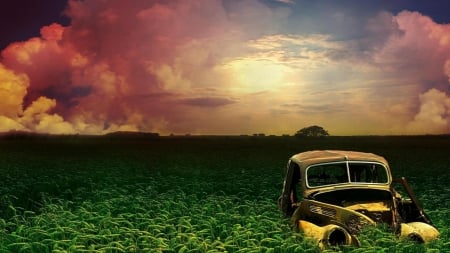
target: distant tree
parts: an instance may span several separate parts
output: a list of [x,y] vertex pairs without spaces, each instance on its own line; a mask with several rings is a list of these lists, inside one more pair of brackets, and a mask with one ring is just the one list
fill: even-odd
[[313,126],[311,126],[303,128],[299,130],[295,133],[295,136],[300,137],[316,137],[329,136],[329,133],[322,127],[315,125]]
[[265,134],[263,133],[257,133],[252,135],[255,137],[265,137]]

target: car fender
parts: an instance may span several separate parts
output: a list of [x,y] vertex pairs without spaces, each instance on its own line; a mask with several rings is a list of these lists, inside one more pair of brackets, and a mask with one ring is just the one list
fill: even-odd
[[400,238],[405,239],[413,240],[421,243],[425,243],[429,242],[438,238],[440,234],[438,230],[436,228],[429,224],[422,222],[410,222],[408,223],[401,223],[400,226]]
[[359,242],[357,238],[353,236],[344,228],[340,226],[334,224],[330,224],[323,226],[319,226],[312,223],[308,221],[303,220],[299,220],[297,225],[299,232],[303,232],[305,236],[314,240],[318,243],[320,248],[324,249],[329,248],[335,246],[344,245],[348,245],[359,246]]

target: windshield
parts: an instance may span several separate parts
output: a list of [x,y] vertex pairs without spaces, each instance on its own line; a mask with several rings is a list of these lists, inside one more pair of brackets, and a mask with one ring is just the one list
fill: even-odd
[[330,163],[314,165],[307,168],[306,172],[307,186],[310,187],[317,187],[329,185],[348,183],[371,184],[388,184],[388,178],[387,169],[382,164],[370,162],[337,162],[335,163]]

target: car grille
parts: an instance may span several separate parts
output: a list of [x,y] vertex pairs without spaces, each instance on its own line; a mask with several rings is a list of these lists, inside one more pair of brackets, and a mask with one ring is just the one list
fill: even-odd
[[309,204],[309,209],[311,212],[324,215],[328,217],[335,218],[336,216],[336,210],[331,208],[323,207],[312,204],[310,206]]
[[370,222],[363,218],[357,215],[353,214],[347,220],[346,224],[351,234],[357,234],[361,231],[364,226],[370,225]]

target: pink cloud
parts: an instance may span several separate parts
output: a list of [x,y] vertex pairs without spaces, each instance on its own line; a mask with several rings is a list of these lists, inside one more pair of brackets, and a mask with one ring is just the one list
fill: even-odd
[[421,84],[421,88],[418,103],[418,110],[412,121],[408,125],[408,131],[415,133],[447,133],[450,131],[449,108],[449,98],[445,91],[448,91],[450,76],[449,66],[450,56],[450,24],[437,24],[428,17],[416,12],[405,12],[398,13],[395,19],[402,34],[391,37],[382,53],[384,60],[393,63],[394,67],[393,69],[405,77],[405,80],[412,80],[417,83]]
[[[210,93],[204,88],[215,80],[213,68],[234,49],[232,41],[244,35],[238,22],[232,22],[221,1],[176,1],[159,3],[152,1],[70,1],[65,14],[72,20],[70,26],[64,27],[58,24],[52,24],[41,29],[41,37],[11,44],[2,51],[2,62],[8,70],[23,74],[29,81],[29,86],[15,86],[17,95],[5,115],[9,116],[20,113],[22,107],[28,110],[45,101],[55,101],[48,110],[59,116],[37,123],[41,132],[49,128],[49,122],[60,122],[58,129],[65,129],[69,132],[101,132],[124,128],[150,132],[161,121],[168,129],[187,113],[186,104],[210,106],[225,106],[230,103],[226,94]],[[231,12],[237,18],[244,17],[245,9],[236,9]],[[255,1],[247,1],[249,7],[264,7]],[[197,90],[197,99],[192,99],[191,89]],[[31,130],[38,128],[27,123],[26,126]],[[73,123],[72,129],[67,128],[65,123]],[[14,92],[8,89],[4,94]]]
[[434,87],[442,89],[448,85],[443,82],[444,74],[442,71],[444,65],[450,54],[450,42],[449,38],[450,30],[450,25],[436,24],[428,17],[416,12],[402,11],[397,16],[393,16],[392,19],[396,24],[397,28],[384,43],[374,55],[375,62],[385,70],[387,75],[402,75],[408,78],[423,82],[433,83],[432,87],[424,85],[424,90]]

